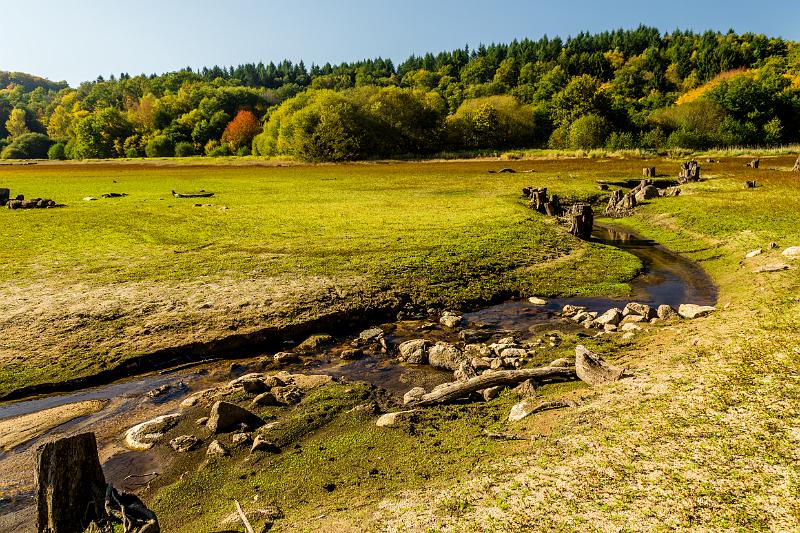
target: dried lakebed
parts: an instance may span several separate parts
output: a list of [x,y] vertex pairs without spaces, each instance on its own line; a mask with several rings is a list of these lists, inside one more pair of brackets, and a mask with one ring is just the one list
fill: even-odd
[[[172,459],[170,452],[158,447],[142,452],[131,451],[123,447],[123,433],[134,424],[176,411],[180,402],[192,393],[219,385],[250,372],[278,371],[271,357],[219,361],[148,375],[135,379],[71,393],[0,405],[0,423],[13,424],[13,418],[51,412],[58,413],[58,408],[81,402],[105,402],[103,409],[67,421],[55,427],[41,422],[42,434],[28,434],[28,442],[16,442],[15,447],[0,454],[0,529],[6,530],[23,523],[32,503],[32,482],[33,462],[36,446],[48,440],[85,431],[93,431],[97,434],[101,460],[109,482],[122,489],[134,490],[145,485],[151,476],[165,469]],[[666,304],[676,307],[681,303],[716,304],[716,288],[700,266],[638,235],[606,226],[596,226],[593,236],[596,241],[623,249],[637,256],[644,265],[644,272],[631,283],[632,293],[623,299],[601,298],[564,298],[548,300],[545,305],[536,305],[526,300],[505,302],[463,315],[465,328],[479,328],[483,335],[526,334],[556,330],[575,331],[582,328],[559,317],[564,305],[584,306],[590,311],[602,312],[613,307],[624,307],[626,301],[634,301],[653,305]],[[290,371],[329,375],[343,380],[364,381],[387,390],[398,398],[413,387],[421,386],[427,390],[452,379],[452,373],[438,370],[427,365],[401,365],[393,356],[369,352],[356,361],[343,361],[338,355],[352,347],[353,336],[337,340],[322,353],[300,365],[284,365],[279,368]],[[402,321],[381,325],[388,346],[395,347],[404,341],[423,337],[432,341],[459,342],[458,332],[423,319]]]

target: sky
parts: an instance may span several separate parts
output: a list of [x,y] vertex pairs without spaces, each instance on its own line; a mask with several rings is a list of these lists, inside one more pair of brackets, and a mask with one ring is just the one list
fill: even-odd
[[751,32],[800,41],[800,0],[765,0],[758,2],[735,0],[624,0],[620,1],[468,0],[143,0],[122,2],[115,0],[0,0],[0,70],[21,71],[72,84],[125,72],[132,75],[168,72],[182,68],[289,60],[307,65],[353,61],[381,56],[399,63],[409,56],[524,38],[539,39],[542,35],[567,37],[583,31],[597,32],[621,28],[632,29],[643,23],[667,31],[679,29]]

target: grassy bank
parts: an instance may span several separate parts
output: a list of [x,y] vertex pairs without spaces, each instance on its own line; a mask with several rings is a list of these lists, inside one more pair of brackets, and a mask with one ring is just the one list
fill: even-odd
[[[526,185],[548,186],[565,200],[595,196],[594,169],[579,160],[564,163],[538,162],[542,174],[490,174],[497,164],[482,162],[365,164],[304,166],[164,166],[162,162],[67,164],[1,167],[0,182],[14,194],[52,198],[68,207],[48,210],[0,211],[0,269],[3,339],[0,345],[0,392],[33,383],[87,375],[134,356],[168,347],[307,320],[328,311],[371,308],[389,299],[402,298],[421,308],[432,305],[455,307],[505,294],[565,294],[618,293],[638,267],[636,259],[612,249],[579,242],[552,221],[528,211],[520,201],[519,190]],[[640,163],[616,162],[596,177],[623,177]],[[214,191],[211,199],[174,199],[169,191]],[[101,198],[104,193],[125,193],[122,198]]]

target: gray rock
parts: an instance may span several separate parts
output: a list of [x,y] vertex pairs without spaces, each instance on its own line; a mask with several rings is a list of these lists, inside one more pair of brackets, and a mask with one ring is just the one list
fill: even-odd
[[659,197],[659,192],[657,188],[651,185],[647,185],[638,191],[635,196],[637,201],[639,202]]
[[238,447],[247,444],[252,440],[250,435],[246,433],[236,433],[231,436],[231,442],[233,446]]
[[377,342],[384,337],[384,332],[379,328],[373,328],[362,331],[359,335],[359,340],[365,343]]
[[642,329],[641,327],[633,323],[628,323],[621,326],[620,331],[625,332],[638,331]]
[[419,401],[426,393],[425,389],[421,387],[415,387],[410,390],[406,392],[403,398],[403,404],[406,405]]
[[315,334],[310,336],[295,348],[296,352],[306,353],[316,351],[322,348],[333,341],[333,337],[327,334]]
[[265,421],[253,413],[237,405],[222,401],[218,401],[212,407],[207,426],[212,433],[215,434],[241,428],[242,424],[246,425],[248,428],[255,429],[264,425]]
[[295,405],[301,401],[302,397],[299,391],[292,387],[273,387],[270,391],[277,401],[286,405]]
[[754,269],[752,273],[763,273],[776,272],[790,269],[789,265],[785,263],[772,263],[770,264],[764,265]]
[[176,425],[182,417],[178,412],[157,417],[153,419],[139,424],[132,427],[126,432],[124,441],[126,446],[132,450],[141,451],[150,449],[153,445],[163,437],[164,433]]
[[201,426],[205,426],[207,423],[209,419],[209,417],[200,417],[195,421],[196,425]]
[[269,391],[258,395],[251,401],[251,406],[263,407],[264,406],[275,406],[280,405],[284,402],[279,402],[271,391]]
[[761,255],[764,251],[760,248],[750,251],[746,254],[746,258],[752,258],[756,256]]
[[791,258],[800,258],[800,246],[792,246],[783,250],[782,255]]
[[428,347],[430,343],[424,339],[415,339],[400,344],[398,348],[400,356],[400,359],[412,364],[424,364],[428,362]]
[[251,453],[260,452],[274,453],[276,454],[281,452],[280,448],[272,442],[268,440],[262,435],[257,435],[254,440],[251,449]]
[[263,374],[256,373],[252,373],[240,377],[229,382],[228,386],[234,388],[242,387],[244,391],[250,394],[259,394],[269,389],[263,379],[264,378]]
[[463,321],[463,317],[459,315],[452,313],[445,312],[441,317],[439,321],[441,325],[450,328],[454,328],[460,325]]
[[463,350],[465,357],[478,358],[488,358],[492,357],[493,353],[491,349],[487,345],[483,344],[467,344]]
[[187,452],[191,450],[195,447],[200,443],[200,439],[192,435],[182,435],[171,440],[170,445],[176,452],[181,453]]
[[623,317],[622,314],[622,310],[616,308],[612,308],[607,311],[595,319],[595,323],[599,324],[602,326],[609,325],[613,325],[615,326],[619,324]]
[[499,397],[503,389],[504,388],[500,386],[491,387],[483,390],[482,395],[485,401],[490,401],[495,398]]
[[514,387],[513,391],[522,397],[531,397],[536,396],[537,392],[535,384],[532,380],[527,380]]
[[499,356],[505,358],[522,358],[527,356],[527,350],[520,348],[505,348],[499,352]]
[[614,332],[618,330],[618,326],[613,324],[607,324],[603,325],[603,330],[606,332]]
[[670,306],[665,304],[661,305],[657,309],[657,315],[659,319],[665,320],[669,320],[679,318],[678,313]]
[[263,380],[266,386],[270,389],[274,387],[280,386],[284,386],[287,384],[283,380],[276,376],[264,376]]
[[587,308],[580,306],[574,306],[568,304],[563,307],[562,312],[562,316],[567,317],[571,317],[575,315],[580,312],[585,312]]
[[467,359],[461,351],[455,346],[448,343],[440,342],[428,349],[428,357],[429,363],[432,367],[453,371],[459,368],[461,362]]
[[471,366],[471,362],[469,360],[465,360],[460,362],[459,368],[454,371],[454,379],[457,381],[466,381],[477,376],[475,369]]
[[340,359],[345,360],[356,360],[361,358],[364,356],[364,352],[360,349],[347,349],[343,350],[340,354]]
[[525,418],[531,414],[536,406],[536,404],[527,400],[523,400],[512,407],[508,418],[509,421],[514,422],[519,421]]
[[228,456],[229,454],[228,449],[222,444],[217,440],[213,440],[209,445],[207,450],[206,455],[211,456]]
[[540,306],[545,305],[547,304],[547,300],[537,297],[530,297],[528,300],[531,304]]
[[715,307],[711,306],[702,306],[694,304],[681,304],[678,310],[678,314],[682,317],[688,319],[693,319],[705,316],[715,311]]
[[650,305],[633,302],[626,305],[623,311],[623,315],[627,316],[632,314],[641,316],[648,320],[656,316],[654,311]]
[[378,418],[375,424],[379,427],[395,428],[403,422],[409,421],[418,410],[413,409],[411,410],[401,411],[397,412],[387,413]]
[[291,352],[279,352],[274,355],[274,362],[277,364],[285,364],[296,363],[300,361],[300,357],[296,354]]
[[472,329],[467,329],[459,332],[459,337],[467,343],[476,343],[487,340],[491,337],[491,332]]
[[473,357],[471,360],[471,364],[473,368],[477,371],[488,369],[492,366],[491,365],[492,359],[487,357]]

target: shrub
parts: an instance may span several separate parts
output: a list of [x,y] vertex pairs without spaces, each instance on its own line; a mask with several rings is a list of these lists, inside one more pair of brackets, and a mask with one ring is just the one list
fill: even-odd
[[224,144],[217,144],[207,150],[206,155],[210,157],[222,157],[231,155],[230,149],[229,149],[228,145]]
[[589,114],[576,119],[569,127],[568,140],[568,144],[570,148],[589,149],[602,147],[605,143],[608,127],[608,123],[604,118],[597,115]]
[[551,134],[549,138],[548,145],[551,149],[563,149],[567,148],[568,144],[568,140],[569,128],[566,124],[555,129]]
[[57,143],[52,145],[48,151],[47,155],[50,160],[66,160],[65,145],[62,143]]
[[166,136],[160,135],[152,138],[147,144],[145,150],[146,156],[151,158],[160,157],[171,157],[175,155],[175,147],[171,140]]
[[0,158],[7,159],[43,159],[48,157],[48,151],[54,142],[46,135],[38,133],[27,133],[19,136],[9,145],[4,148]]
[[175,145],[175,157],[190,157],[196,155],[196,152],[193,144],[188,142],[180,142]]

